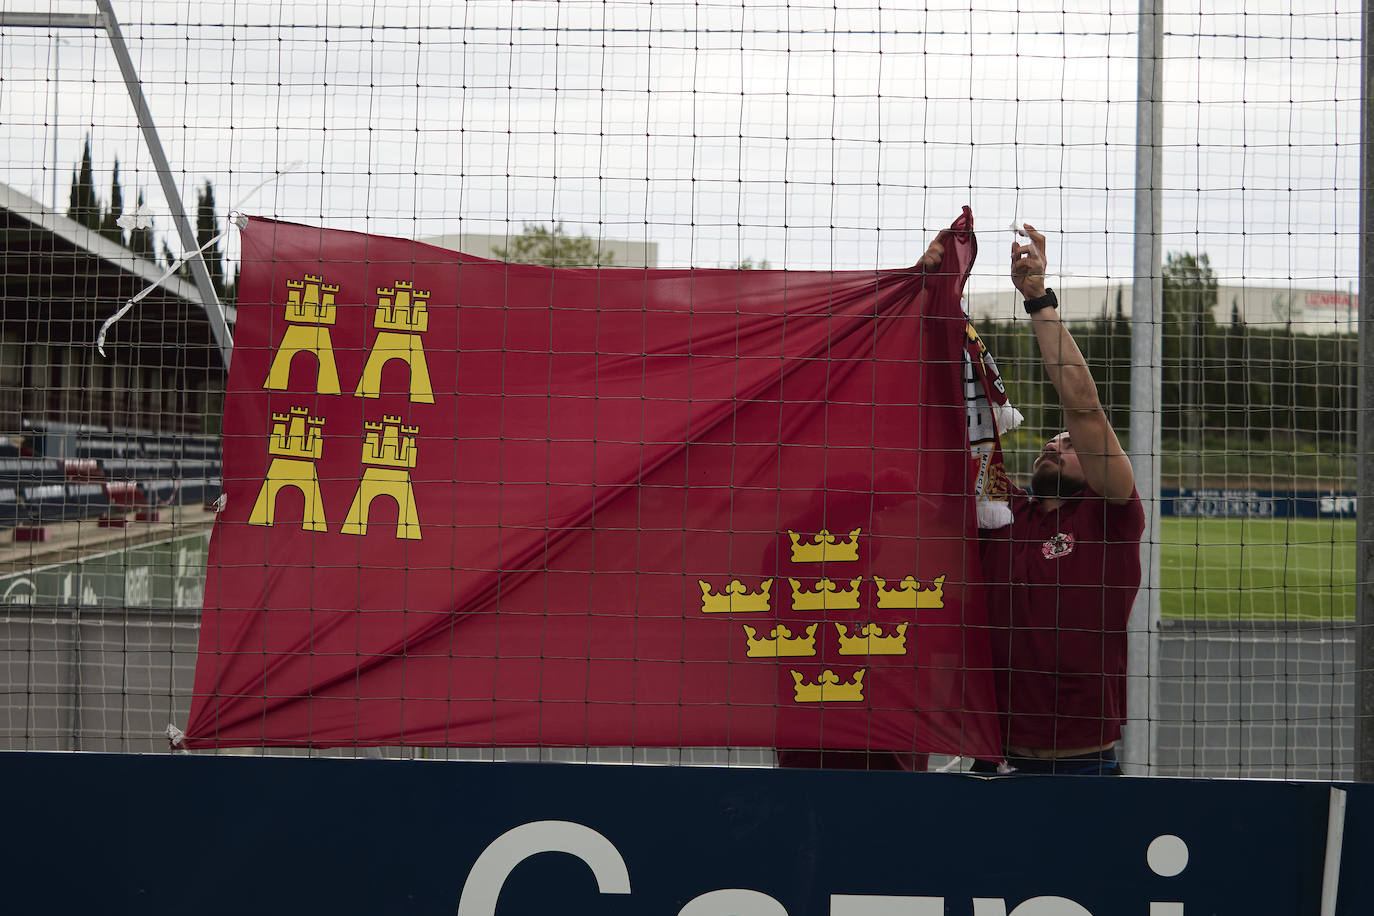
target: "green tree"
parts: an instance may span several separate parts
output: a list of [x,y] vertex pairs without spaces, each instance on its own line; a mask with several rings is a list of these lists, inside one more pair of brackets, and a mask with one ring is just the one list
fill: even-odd
[[1224,390],[1216,397],[1216,387],[1225,385],[1225,360],[1209,359],[1219,347],[1214,309],[1217,302],[1217,282],[1206,254],[1172,253],[1167,256],[1163,271],[1163,318],[1162,427],[1166,435],[1187,436],[1198,446],[1203,427],[1224,425],[1224,418],[1209,424],[1205,405],[1225,402]]
[[765,259],[755,263],[752,258],[746,258],[731,265],[729,269],[740,270],[751,270],[755,269],[762,270],[766,270],[770,269],[770,262]]
[[94,183],[90,136],[86,135],[82,158],[77,171],[73,176],[67,212],[67,217],[92,230],[100,229],[101,213],[101,206],[95,191]]
[[510,246],[505,248],[493,246],[493,250],[499,259],[513,263],[531,264],[550,267],[614,266],[614,254],[596,240],[584,235],[570,236],[560,220],[550,227],[536,224],[526,223],[521,234],[512,238]]
[[216,205],[212,183],[207,179],[202,187],[197,192],[196,221],[196,246],[202,249],[201,256],[217,295],[223,298],[225,290],[223,256],[219,241],[206,247],[219,233],[218,222],[215,210]]
[[1099,390],[1100,398],[1114,428],[1118,430],[1128,429],[1130,424],[1131,342],[1131,324],[1124,316],[1122,290],[1119,286],[1116,292],[1114,309],[1104,299],[1102,314],[1089,325],[1076,324],[1070,328],[1087,360]]
[[114,161],[110,203],[109,207],[105,209],[99,225],[99,233],[103,236],[122,245],[126,244],[123,228],[117,224],[123,214],[122,191],[119,179],[119,165],[117,157]]
[[[232,305],[236,298],[236,278],[232,270],[226,270],[221,240],[209,245],[220,233],[212,181],[206,180],[203,186],[197,190],[196,219],[196,247],[203,250],[201,256],[216,294],[225,305]],[[164,240],[162,247],[163,257],[169,267],[177,260]],[[178,270],[178,275],[188,280],[193,280],[189,261]]]

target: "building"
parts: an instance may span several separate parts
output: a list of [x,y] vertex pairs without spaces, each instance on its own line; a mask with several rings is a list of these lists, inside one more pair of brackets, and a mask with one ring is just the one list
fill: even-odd
[[[218,428],[225,368],[197,288],[176,276],[162,281],[163,267],[0,183],[0,435],[20,435],[25,424],[55,423],[178,433],[208,433]],[[105,358],[96,351],[96,338],[101,325],[133,296],[156,283],[156,288],[108,332]],[[233,308],[226,317],[232,326]]]
[[[424,243],[487,259],[500,259],[495,249],[509,247],[519,232],[509,232],[505,234],[460,233],[443,235],[419,239]],[[653,268],[658,266],[658,242],[640,242],[616,239],[601,239],[600,243],[602,250],[612,255],[614,267]]]

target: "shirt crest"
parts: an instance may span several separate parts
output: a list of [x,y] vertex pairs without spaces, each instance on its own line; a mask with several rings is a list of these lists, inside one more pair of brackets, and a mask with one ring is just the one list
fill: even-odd
[[1042,544],[1042,556],[1048,560],[1066,556],[1073,552],[1075,543],[1072,533],[1057,533]]

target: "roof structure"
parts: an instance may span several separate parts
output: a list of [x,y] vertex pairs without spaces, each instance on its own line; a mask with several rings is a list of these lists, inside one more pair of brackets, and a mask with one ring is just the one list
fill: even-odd
[[[113,327],[107,341],[107,352],[123,343],[144,346],[167,341],[167,322],[177,322],[176,345],[197,348],[205,346],[218,353],[202,299],[195,285],[176,276],[163,279],[163,267],[0,182],[0,315],[7,324],[16,321],[47,322],[48,339],[93,346],[101,323],[137,293],[150,286],[158,285],[127,317]],[[235,309],[229,307],[226,318],[231,327],[235,320]]]

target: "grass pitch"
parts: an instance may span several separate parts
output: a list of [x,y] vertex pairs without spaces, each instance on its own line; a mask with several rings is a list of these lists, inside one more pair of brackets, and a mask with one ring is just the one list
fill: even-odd
[[1355,610],[1355,521],[1322,518],[1300,520],[1163,518],[1162,522],[1160,614],[1166,619],[1353,621]]

